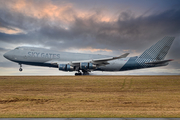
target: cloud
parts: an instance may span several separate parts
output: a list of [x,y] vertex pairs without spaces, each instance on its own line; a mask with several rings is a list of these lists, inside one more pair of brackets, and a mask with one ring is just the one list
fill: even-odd
[[[2,21],[8,21],[2,26],[11,27],[16,27],[17,29],[25,31],[27,34],[21,33],[17,35],[7,35],[8,29],[5,33],[1,33],[0,40],[6,42],[13,42],[15,40],[22,43],[41,44],[48,46],[50,41],[58,46],[49,46],[59,49],[59,46],[63,46],[60,49],[70,48],[72,46],[77,48],[81,47],[83,48],[91,46],[95,48],[106,49],[118,50],[129,49],[134,50],[141,46],[141,49],[137,50],[139,52],[149,46],[147,44],[153,43],[167,35],[173,36],[177,36],[180,31],[179,27],[180,23],[180,10],[172,9],[156,14],[151,15],[143,17],[144,16],[135,17],[133,13],[129,11],[126,11],[119,14],[118,18],[115,17],[110,19],[109,16],[105,16],[102,9],[97,9],[93,10],[88,13],[78,12],[77,8],[73,8],[73,4],[67,3],[64,7],[55,5],[49,1],[43,2],[37,7],[37,2],[33,1],[21,1],[8,2],[14,11],[9,10],[5,12],[1,12],[1,17]],[[64,17],[62,18],[67,22],[65,23],[58,18],[64,15],[71,19],[70,21]]]
[[6,52],[10,50],[10,49],[1,48],[0,46],[0,52]]
[[94,49],[91,47],[87,47],[89,48],[82,48],[78,50],[83,51],[88,51],[95,52],[99,51],[112,52],[112,50],[106,49]]

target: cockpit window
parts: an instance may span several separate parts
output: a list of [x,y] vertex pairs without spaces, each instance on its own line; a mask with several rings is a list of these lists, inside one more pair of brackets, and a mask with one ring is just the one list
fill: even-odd
[[15,50],[22,50],[24,49],[20,47],[16,47],[18,48],[15,48]]

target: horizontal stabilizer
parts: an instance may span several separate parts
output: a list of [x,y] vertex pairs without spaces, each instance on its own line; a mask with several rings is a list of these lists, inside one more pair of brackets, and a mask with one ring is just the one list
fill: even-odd
[[171,59],[169,60],[161,60],[155,61],[147,62],[144,64],[163,64],[174,60]]

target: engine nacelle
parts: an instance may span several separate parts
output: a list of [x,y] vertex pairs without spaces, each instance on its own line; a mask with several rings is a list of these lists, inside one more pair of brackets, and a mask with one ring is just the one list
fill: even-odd
[[59,70],[66,71],[74,71],[74,67],[70,65],[66,64],[59,64]]
[[82,62],[84,63],[80,63],[80,68],[83,69],[95,69],[96,67],[97,66],[91,63]]

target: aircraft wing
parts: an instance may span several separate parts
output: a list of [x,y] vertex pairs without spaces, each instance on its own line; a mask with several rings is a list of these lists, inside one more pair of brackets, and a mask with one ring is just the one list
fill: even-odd
[[98,64],[109,64],[108,61],[118,59],[127,57],[129,54],[130,53],[126,53],[120,56],[114,57],[105,58],[99,59],[86,60],[80,61],[74,61],[70,62],[73,64],[77,64],[83,62],[87,62],[92,63],[97,65]]
[[97,59],[93,59],[92,62],[101,62],[113,60],[127,57],[129,54],[130,53],[126,53],[120,56],[107,58]]
[[79,66],[80,63],[85,62],[92,63],[96,65],[109,64],[108,61],[122,58],[126,58],[129,54],[130,53],[125,53],[125,54],[115,57],[104,58],[100,59],[85,60],[79,61],[49,61],[45,63],[58,64],[68,64],[74,66]]
[[161,60],[155,61],[147,62],[144,64],[163,64],[174,60],[170,59],[168,60]]
[[113,60],[117,59],[126,58],[129,54],[130,53],[126,53],[124,54],[119,56],[106,58],[98,59],[94,59],[90,61],[92,63],[96,65],[101,65],[110,64],[107,62]]

